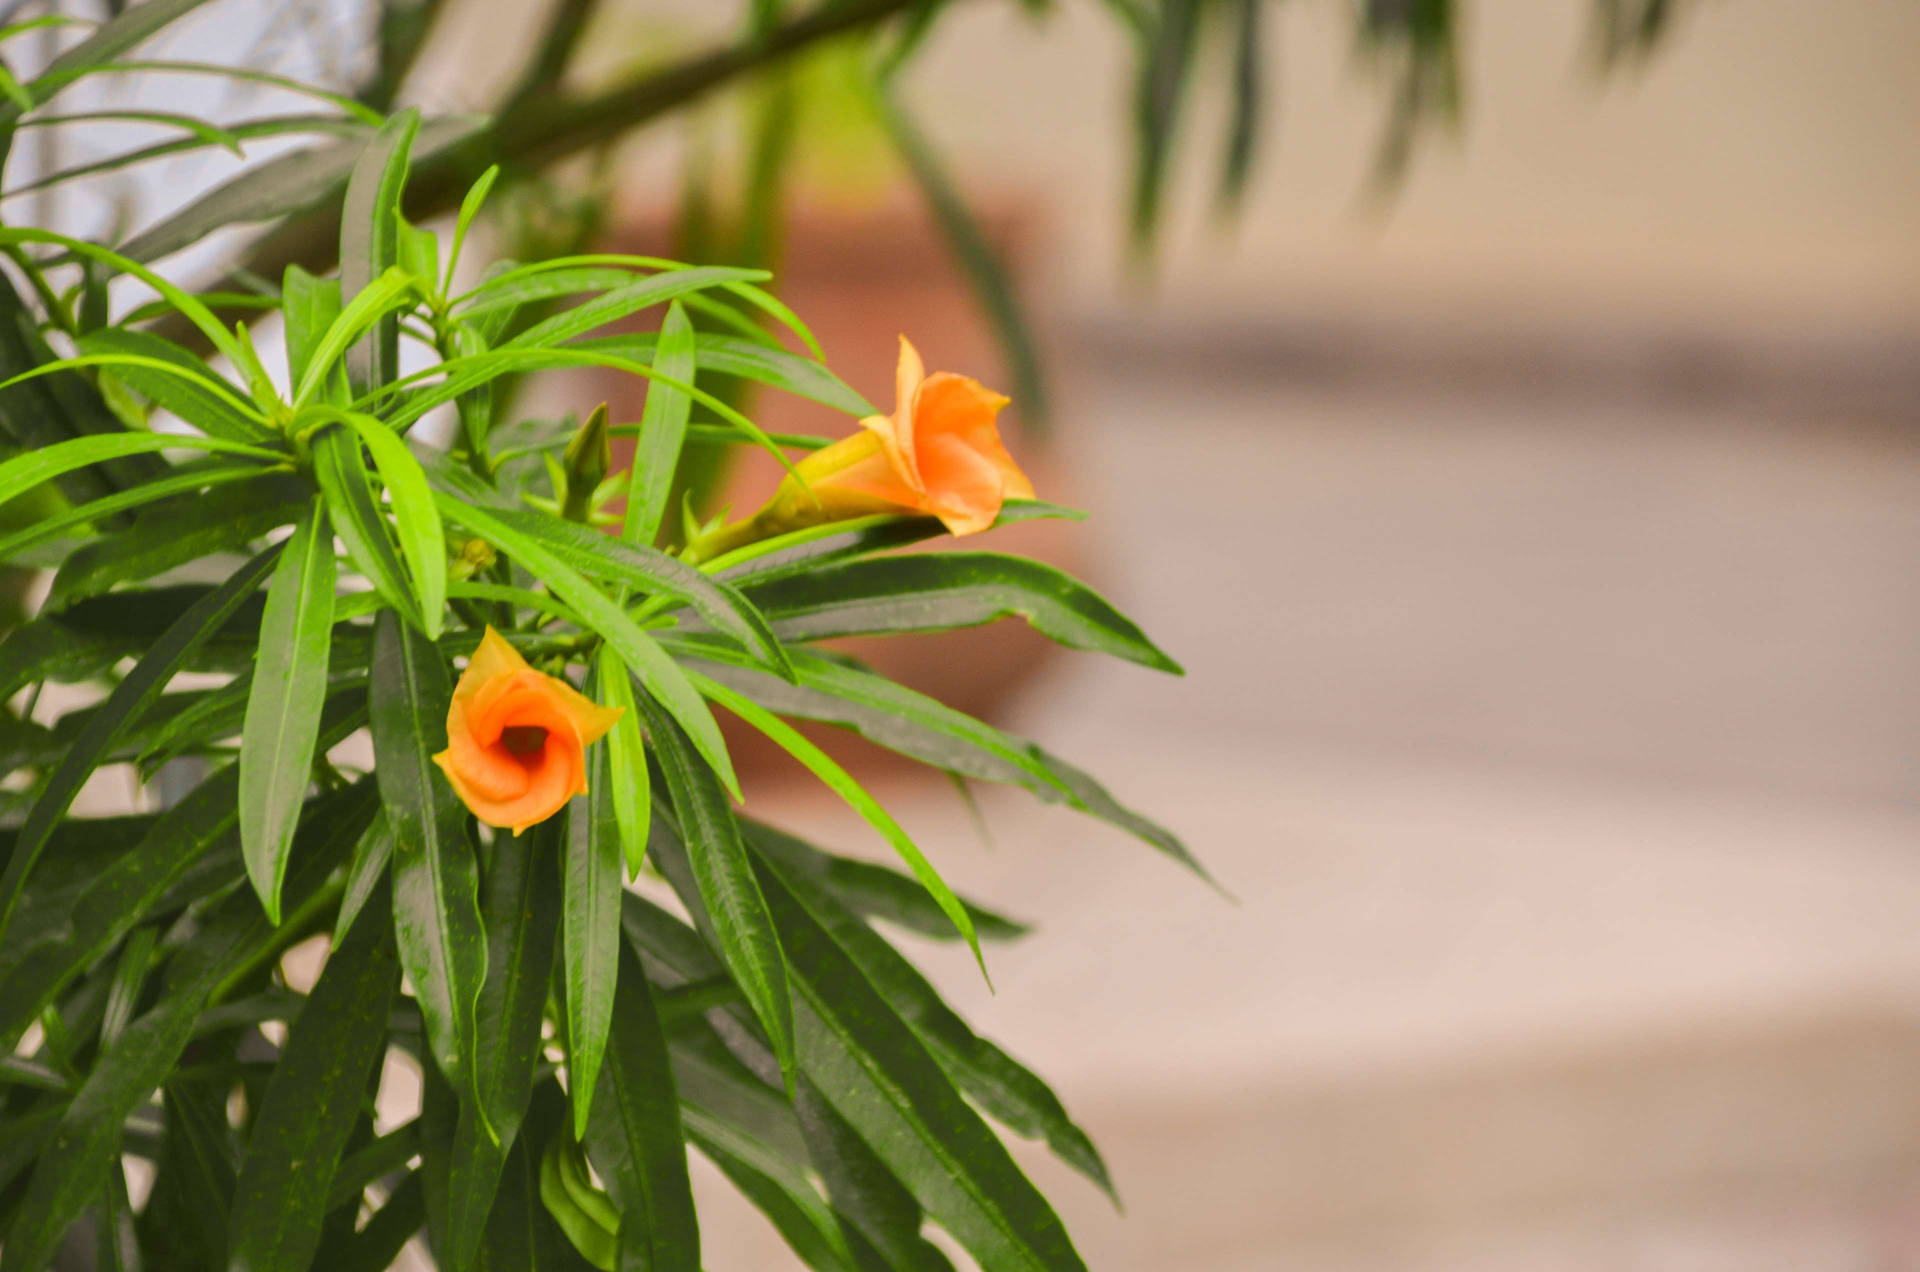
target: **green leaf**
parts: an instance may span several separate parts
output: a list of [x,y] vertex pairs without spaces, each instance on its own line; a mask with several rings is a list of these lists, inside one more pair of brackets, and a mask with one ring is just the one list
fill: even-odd
[[985,553],[945,552],[872,558],[824,566],[806,573],[752,586],[747,593],[783,641],[811,641],[849,635],[939,630],[978,625],[1009,615],[1023,616],[1041,633],[1070,648],[1100,652],[1178,675],[1181,667],[1150,642],[1140,629],[1090,588],[1051,566],[1021,558]]
[[388,829],[384,813],[378,813],[358,840],[348,870],[334,926],[332,948],[337,949],[353,926],[358,915],[379,889],[392,854],[394,840]]
[[596,682],[603,705],[622,710],[606,738],[612,806],[628,877],[638,878],[644,861],[651,807],[650,778],[632,685],[625,664],[611,647],[603,644],[596,656]]
[[377,779],[395,845],[392,858],[394,919],[400,954],[420,1006],[433,1061],[463,1099],[471,1098],[475,1003],[487,969],[487,950],[478,910],[476,868],[461,806],[429,757],[443,743],[452,687],[440,651],[388,611],[376,619],[369,705]]
[[348,429],[332,428],[321,431],[312,442],[313,476],[327,504],[332,524],[356,569],[371,582],[376,592],[414,627],[425,630],[425,622],[389,536],[388,523],[374,501],[357,434]]
[[238,763],[241,844],[248,875],[272,923],[280,921],[280,892],[296,825],[310,780],[319,720],[328,685],[328,656],[334,608],[335,560],[322,501],[316,498],[288,541],[271,581],[262,620],[260,653],[248,702]]
[[[4,936],[31,868],[53,829],[122,728],[144,709],[188,659],[236,610],[261,582],[279,554],[278,545],[260,554],[186,611],[154,644],[120,683],[48,780],[27,816],[0,884],[0,940]],[[13,1036],[0,1030],[0,1038]]]
[[302,499],[309,494],[305,483],[291,474],[272,473],[202,498],[178,500],[144,509],[127,530],[104,536],[73,551],[56,575],[46,605],[51,610],[64,609],[73,602],[105,593],[121,583],[144,580],[207,556],[241,551],[267,532],[300,519]]
[[231,1206],[237,1172],[226,1115],[226,1089],[208,1080],[174,1080],[163,1087],[163,1150],[156,1182],[144,1218],[165,1230],[155,1234],[178,1248],[177,1257],[189,1266],[227,1267],[226,1222]]
[[423,1183],[418,1171],[407,1174],[380,1209],[373,1214],[347,1244],[338,1261],[325,1264],[329,1272],[385,1272],[394,1266],[407,1242],[417,1233],[425,1222],[426,1212]]
[[105,157],[48,172],[1,192],[0,199],[16,197],[106,172],[114,172],[155,159],[206,149],[213,145],[224,145],[228,139],[240,142],[293,135],[323,135],[364,140],[370,130],[366,124],[336,115],[294,114],[261,117],[227,124],[220,131],[225,135],[217,138],[180,137],[112,154]]
[[565,1098],[550,1078],[536,1088],[522,1131],[508,1154],[476,1264],[477,1272],[579,1272],[590,1267],[570,1244],[541,1201],[540,1164],[545,1144],[568,1136],[561,1124],[565,1117]]
[[[641,694],[638,703],[682,831],[706,913],[712,915],[710,937],[768,1035],[790,1090],[795,1070],[792,1002],[787,967],[779,936],[756,881],[735,817],[719,784],[688,743],[685,733],[658,704]],[[662,826],[658,809],[652,818],[656,841]]]
[[[783,836],[777,844],[764,838],[755,845],[768,854],[778,852],[781,868],[788,876],[800,871],[830,890],[844,905],[869,918],[880,919],[918,935],[940,940],[960,939],[956,928],[917,879],[872,862],[830,854]],[[1030,933],[1030,927],[961,898],[980,940],[986,941],[1012,941]]]
[[693,606],[709,624],[755,651],[768,666],[785,673],[784,651],[757,610],[733,588],[651,546],[624,542],[576,523],[532,510],[490,514],[526,539],[534,540],[574,570],[663,594]]
[[[738,337],[701,333],[695,337],[695,354],[702,370],[752,380],[827,406],[858,418],[879,413],[868,401],[817,361]],[[638,362],[654,364],[660,337],[652,333],[585,338],[574,341],[569,347],[606,352]]]
[[[814,526],[737,549],[703,564],[705,570],[721,575],[737,586],[810,571],[828,562],[863,556],[944,536],[945,528],[936,518],[885,514]],[[1007,501],[992,528],[1041,519],[1084,520],[1085,512],[1039,501]]]
[[808,1179],[796,1171],[766,1172],[705,1137],[690,1131],[690,1140],[769,1221],[805,1265],[816,1272],[855,1272],[850,1254],[844,1253],[845,1241]]
[[171,449],[194,449],[244,456],[273,463],[285,461],[285,455],[264,449],[214,438],[185,435],[128,432],[85,436],[49,445],[0,463],[0,504],[63,474],[104,460]]
[[770,276],[765,271],[718,266],[705,266],[671,270],[635,281],[535,324],[509,341],[503,348],[514,349],[546,348],[559,345],[653,305],[663,303],[683,294],[728,283],[761,280]]
[[231,1265],[259,1272],[302,1272],[318,1247],[333,1174],[357,1118],[370,1075],[385,1051],[389,1006],[398,988],[400,971],[389,908],[377,901],[328,960],[291,1029],[254,1125],[237,1183],[230,1232]]
[[[343,303],[350,307],[357,294],[400,262],[400,199],[408,168],[410,149],[421,125],[418,109],[408,108],[392,116],[369,144],[349,177],[341,219],[340,272]],[[398,371],[398,321],[390,316],[378,321],[371,335],[350,351],[347,363],[349,381],[356,393],[389,382]]]
[[448,258],[443,290],[451,294],[459,260],[467,234],[499,175],[499,165],[490,165],[473,184],[464,197],[458,214],[451,248]]
[[[775,874],[762,865],[756,872],[794,972],[794,1014],[802,1070],[807,1081],[923,1207],[985,1267],[1050,1272],[1085,1267],[1058,1218],[915,1035],[849,956],[798,902]],[[707,922],[687,851],[673,836],[656,836],[654,857],[697,922]]]
[[343,305],[339,280],[317,278],[297,265],[288,265],[283,279],[282,296],[289,382],[295,386],[301,383],[323,338],[340,316]]
[[[46,614],[13,631],[0,646],[0,695],[9,696],[25,684],[46,679],[70,683],[103,675],[121,658],[143,656],[160,636],[210,590],[201,584],[123,592],[78,603],[59,614]],[[250,663],[255,649],[262,597],[244,601],[232,619],[186,660],[189,670],[233,670]]]
[[[662,382],[648,387],[632,464],[634,482],[628,494],[622,537],[630,544],[650,546],[655,542],[679,462],[691,405],[688,395]],[[695,335],[682,307],[677,302],[670,306],[661,327],[652,365],[665,376],[691,384],[696,374]]]
[[1262,0],[1232,0],[1235,19],[1233,72],[1231,82],[1230,119],[1219,190],[1220,203],[1227,211],[1236,210],[1243,199],[1258,146],[1262,110],[1266,99],[1263,70]]
[[628,285],[639,278],[632,269],[608,266],[549,269],[532,275],[484,281],[454,303],[461,320],[469,322],[486,315],[510,312],[531,303],[592,292],[609,291]]
[[[316,391],[340,374],[351,374],[353,352],[366,348],[366,340],[376,339],[383,324],[399,322],[394,311],[411,306],[416,300],[418,281],[397,267],[391,267],[349,298],[310,354],[303,377],[295,384],[294,403],[296,407],[309,405]],[[335,363],[344,353],[348,355],[344,369]],[[375,334],[362,338],[372,328]],[[356,339],[362,342],[350,350]]]
[[376,420],[361,414],[318,408],[353,430],[366,444],[391,499],[401,545],[417,589],[428,638],[437,639],[442,631],[446,601],[446,535],[422,466],[401,439]]
[[1162,200],[1167,185],[1177,121],[1192,74],[1202,7],[1200,0],[1161,0],[1146,32],[1135,92],[1136,163],[1130,228],[1136,251],[1149,249],[1158,227]]
[[699,670],[781,715],[825,721],[854,729],[875,743],[950,772],[1023,787],[1046,802],[1064,804],[1128,831],[1211,882],[1210,877],[1176,835],[1119,803],[1092,777],[1029,741],[997,729],[877,675],[804,650],[788,651],[801,683],[795,686],[743,665],[744,659],[719,645],[677,637],[667,644],[687,657],[689,670]]
[[954,1272],[947,1257],[921,1235],[926,1216],[915,1195],[809,1081],[802,1081],[795,1105],[811,1162],[822,1179],[839,1224],[861,1266],[908,1269],[912,1272]]
[[33,523],[0,539],[0,561],[10,561],[26,549],[75,527],[88,524],[105,525],[118,513],[177,494],[192,494],[229,483],[258,477],[259,469],[249,466],[219,466],[219,460],[182,467],[170,475],[36,519]]
[[[195,1020],[211,995],[233,974],[273,950],[273,934],[253,896],[239,892],[216,906],[201,933],[173,958],[165,989],[154,1007],[133,1022],[115,1045],[102,1053],[61,1118],[60,1124],[37,1164],[5,1241],[7,1268],[37,1272],[52,1257],[66,1231],[96,1197],[106,1171],[117,1168],[123,1127],[128,1115],[169,1078],[192,1035]],[[337,866],[345,844],[336,840],[298,866],[288,885],[288,896],[305,899]]]
[[707,707],[678,665],[618,606],[535,539],[522,534],[501,515],[485,511],[443,493],[435,493],[443,515],[495,543],[544,582],[557,595],[576,610],[613,647],[646,690],[686,732],[699,753],[729,791],[738,794],[738,784],[716,723]]
[[481,905],[489,963],[476,1011],[475,1083],[481,1119],[462,1109],[456,1131],[449,1175],[449,1228],[453,1241],[446,1263],[455,1268],[473,1265],[512,1150],[516,1146],[533,1088],[534,1069],[541,1059],[541,1029],[553,965],[561,899],[560,824],[553,818],[515,839],[496,839]]
[[109,989],[100,1029],[101,1046],[112,1046],[131,1019],[145,984],[157,938],[156,928],[142,927],[133,932],[123,946]]
[[620,941],[620,897],[622,893],[622,854],[619,825],[613,814],[612,777],[608,748],[600,745],[588,756],[588,794],[571,800],[564,860],[563,980],[568,1051],[568,1083],[575,1139],[584,1138],[613,1013]]
[[550,1139],[540,1161],[539,1188],[543,1206],[583,1260],[605,1272],[613,1272],[619,1263],[618,1214],[605,1196],[595,1189],[577,1152],[565,1136],[556,1136]]
[[1026,1138],[1045,1140],[1061,1158],[1112,1196],[1113,1187],[1101,1158],[1086,1133],[1071,1120],[1055,1093],[1038,1077],[987,1040],[977,1037],[918,971],[804,867],[792,869],[786,864],[807,851],[806,845],[770,827],[749,821],[744,828],[748,844],[914,1031],[961,1090],[988,1113]]
[[618,897],[614,897],[613,941],[617,958],[617,1004],[613,1013],[603,1078],[599,1084],[586,1137],[590,1159],[622,1212],[620,1228],[621,1268],[658,1272],[700,1272],[699,1236],[680,1125],[672,1066],[643,968],[631,950],[624,949],[618,937]]
[[403,270],[421,281],[422,285],[429,290],[435,289],[440,274],[438,254],[439,248],[437,236],[430,230],[411,225],[402,216],[398,229],[398,263]]
[[257,417],[257,413],[232,392],[230,387],[210,373],[203,362],[183,348],[150,332],[104,326],[81,337],[76,343],[84,355],[122,355],[150,359],[179,369],[176,375],[151,367],[122,362],[115,366],[114,374],[137,392],[208,435],[242,443],[269,443],[278,439]]
[[782,747],[852,807],[900,856],[972,950],[984,978],[987,974],[979,943],[966,909],[906,832],[859,783],[818,747],[777,716],[724,685],[695,673],[696,686]]
[[[145,4],[129,7],[96,28],[87,38],[53,59],[28,87],[36,104],[45,101],[79,71],[112,62],[182,16],[203,4],[207,0],[149,0]],[[21,108],[0,108],[0,127],[11,123],[21,114]]]
[[[121,254],[136,261],[153,261],[203,240],[210,232],[231,224],[266,221],[319,205],[335,195],[367,147],[355,140],[291,152],[254,166],[150,226],[122,244]],[[440,117],[423,126],[412,150],[420,160],[443,149],[474,131],[483,122],[477,117]]]

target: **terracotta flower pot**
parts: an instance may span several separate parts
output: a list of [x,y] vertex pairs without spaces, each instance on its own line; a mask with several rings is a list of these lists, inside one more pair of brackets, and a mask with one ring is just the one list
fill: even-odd
[[[835,372],[882,410],[891,409],[899,334],[910,336],[932,370],[961,371],[1003,391],[1010,384],[998,348],[972,292],[924,213],[903,201],[870,211],[799,210],[787,228],[788,253],[777,272],[776,293],[810,325]],[[866,661],[886,675],[963,711],[992,720],[1046,667],[1058,650],[1017,620],[988,627],[883,640],[859,638],[835,642],[833,646]],[[1071,523],[1043,521],[1016,525],[962,541],[935,539],[925,550],[988,550],[1032,556],[1072,570],[1076,543]],[[1017,401],[1001,417],[1004,439],[1043,499],[1072,504],[1071,476],[1060,461],[1058,421],[1043,438],[1023,425]],[[847,417],[785,393],[761,390],[752,402],[752,415],[765,429],[841,436],[856,426]],[[782,472],[768,455],[742,448],[718,501],[744,513],[758,506],[776,487]],[[1035,217],[1005,207],[991,210],[985,222],[1017,280],[1024,276],[1040,235]],[[609,250],[668,255],[669,232],[658,215],[639,213],[624,222],[609,240]],[[786,770],[792,762],[757,734],[725,720],[742,772],[762,776]],[[646,386],[639,379],[609,374],[595,378],[593,393],[607,398],[615,421],[639,418]],[[809,734],[844,763],[871,771],[890,757],[840,729],[808,729]],[[631,462],[631,445],[615,461]]]

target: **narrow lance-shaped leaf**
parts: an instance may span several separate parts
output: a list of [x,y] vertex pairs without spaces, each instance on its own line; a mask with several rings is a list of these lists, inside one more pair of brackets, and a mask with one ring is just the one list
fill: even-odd
[[284,455],[258,447],[207,437],[177,434],[123,433],[85,436],[47,446],[0,463],[0,505],[42,483],[88,465],[115,458],[179,448],[194,449],[245,456],[270,462],[285,461]]
[[[410,108],[396,114],[380,130],[356,164],[349,179],[341,219],[340,263],[343,303],[350,304],[359,293],[399,261],[399,202],[408,167],[410,149],[421,124],[418,110]],[[371,334],[348,353],[348,378],[357,393],[388,382],[398,371],[398,321],[389,315],[377,321]]]
[[355,412],[326,412],[351,429],[366,444],[391,498],[402,547],[411,571],[428,637],[436,640],[442,632],[447,582],[445,538],[441,520],[423,469],[404,442],[378,421]]
[[[914,1034],[859,968],[793,897],[778,878],[761,865],[758,878],[792,964],[795,1019],[804,1077],[923,1207],[986,1268],[1048,1272],[1085,1268],[1059,1219]],[[655,835],[654,855],[684,904],[701,920],[703,901],[683,842],[670,835]]]
[[818,876],[806,869],[807,846],[770,827],[750,822],[744,827],[749,845],[912,1028],[959,1087],[990,1114],[1024,1136],[1045,1139],[1062,1159],[1113,1196],[1113,1187],[1104,1164],[1086,1133],[1071,1120],[1056,1095],[1042,1080],[990,1042],[976,1036],[910,962],[856,916]]
[[905,831],[859,783],[817,746],[784,721],[736,691],[694,672],[700,690],[744,719],[802,763],[871,825],[907,864],[969,946],[984,977],[988,976],[979,942],[967,910]]
[[[711,919],[717,948],[771,1041],[790,1089],[795,1072],[793,1011],[787,966],[780,939],[753,872],[737,822],[723,790],[673,719],[644,693],[637,699],[683,833],[701,899]],[[653,824],[659,829],[658,811]]]
[[439,649],[387,611],[376,618],[369,700],[376,774],[394,846],[392,860],[394,924],[402,961],[420,1007],[433,1061],[463,1099],[471,1098],[475,1003],[487,968],[485,939],[478,912],[476,866],[458,800],[429,757],[443,741],[452,688]]
[[16,908],[28,874],[52,830],[122,728],[138,715],[198,648],[234,613],[271,570],[281,550],[277,544],[244,565],[219,587],[207,593],[159,637],[108,698],[47,781],[23,823],[4,875],[0,877],[0,938],[4,934]]
[[333,1173],[357,1118],[371,1071],[384,1052],[390,1003],[398,987],[400,967],[393,941],[390,909],[378,900],[328,960],[292,1027],[254,1126],[236,1188],[230,1231],[230,1265],[254,1272],[304,1272],[318,1247]]
[[700,1272],[700,1244],[675,1091],[672,1065],[645,974],[637,957],[618,940],[617,897],[614,943],[618,957],[618,992],[603,1077],[596,1094],[586,1142],[591,1160],[622,1212],[620,1228],[621,1269],[650,1272]]
[[563,562],[559,556],[500,517],[439,491],[435,496],[444,515],[492,541],[547,584],[550,590],[575,609],[618,653],[642,686],[684,730],[701,757],[716,773],[728,791],[738,795],[739,786],[713,715],[676,662],[613,601]]
[[[649,385],[632,465],[633,481],[629,489],[622,535],[627,542],[652,546],[656,538],[678,464],[692,402],[687,394],[663,382]],[[684,383],[692,383],[696,372],[695,333],[680,303],[673,303],[663,321],[652,365],[663,375]]]
[[335,561],[322,500],[315,499],[287,542],[269,586],[262,622],[260,650],[248,702],[239,760],[240,833],[246,870],[271,922],[279,924],[280,890],[311,771],[320,715],[326,692],[335,580]]
[[198,359],[182,348],[151,332],[111,327],[91,331],[76,342],[83,355],[114,354],[147,358],[180,368],[178,375],[130,363],[116,366],[114,373],[134,390],[209,435],[239,442],[271,442],[276,436],[258,419],[256,410],[242,401]]
[[332,524],[358,571],[372,583],[377,593],[411,624],[424,630],[425,620],[407,582],[405,571],[388,535],[387,523],[373,499],[357,434],[346,428],[328,428],[316,435],[312,447],[314,478],[326,501]]
[[750,586],[747,593],[783,641],[810,641],[848,635],[948,629],[982,624],[1007,615],[1021,615],[1043,634],[1068,647],[1105,653],[1176,675],[1181,669],[1129,620],[1090,588],[1051,566],[1021,558],[985,553],[945,552],[878,557],[827,565],[805,574]]
[[488,971],[476,1008],[475,1088],[484,1120],[463,1109],[457,1124],[449,1170],[449,1267],[472,1266],[511,1151],[516,1150],[541,1054],[541,1026],[552,974],[561,899],[560,820],[551,819],[519,837],[495,840],[481,907],[487,935]]
[[566,1000],[569,1093],[575,1139],[584,1137],[613,1013],[620,941],[620,899],[622,891],[622,857],[619,826],[614,814],[609,747],[593,746],[587,759],[588,793],[571,800],[564,862],[563,981]]
[[610,646],[603,645],[597,655],[597,682],[604,705],[623,711],[606,737],[613,809],[628,877],[638,878],[644,861],[651,808],[650,777],[631,680],[624,663]]

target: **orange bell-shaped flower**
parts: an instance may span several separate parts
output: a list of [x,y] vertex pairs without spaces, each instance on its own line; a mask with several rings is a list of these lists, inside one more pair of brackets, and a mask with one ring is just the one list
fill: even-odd
[[872,514],[914,512],[937,516],[956,537],[990,528],[1007,498],[1033,498],[1034,487],[1002,444],[996,415],[1010,400],[966,376],[943,372],[927,375],[920,355],[903,335],[896,379],[897,400],[893,414],[864,417],[861,431],[805,457],[795,467],[805,486],[789,474],[769,502],[750,519],[711,533],[690,550],[695,559],[708,559],[732,548],[805,527]]
[[562,680],[535,670],[490,626],[454,690],[447,720],[448,748],[433,757],[464,804],[485,824],[511,829],[515,835],[555,814],[574,795],[587,793],[584,747],[601,738],[623,714],[623,709],[598,706]]

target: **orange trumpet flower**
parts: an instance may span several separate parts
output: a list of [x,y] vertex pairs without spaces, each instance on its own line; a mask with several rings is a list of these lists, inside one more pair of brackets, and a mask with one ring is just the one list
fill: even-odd
[[574,795],[587,793],[583,748],[602,737],[623,714],[623,709],[598,706],[564,681],[535,671],[490,625],[456,686],[447,718],[448,748],[433,757],[464,804],[485,824],[512,830],[515,835],[555,814]]
[[862,418],[862,430],[804,458],[795,466],[807,487],[788,476],[765,507],[748,520],[720,530],[694,546],[693,556],[707,560],[725,550],[804,527],[879,513],[917,512],[937,516],[956,537],[991,527],[1007,498],[1033,498],[1034,487],[1003,445],[995,417],[1010,400],[968,377],[945,372],[927,375],[920,355],[903,335],[896,378],[896,407],[893,414]]

